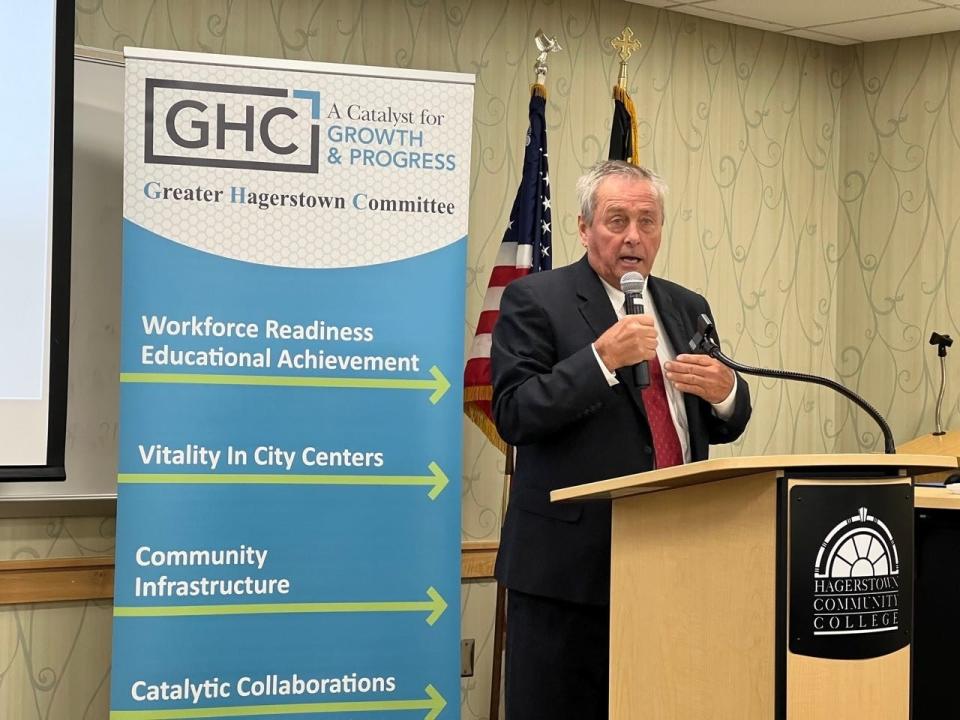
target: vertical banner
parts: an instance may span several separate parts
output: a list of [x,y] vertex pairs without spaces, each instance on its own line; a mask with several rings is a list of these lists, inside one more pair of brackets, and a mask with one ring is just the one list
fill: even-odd
[[461,368],[473,76],[456,74],[128,49],[125,112],[123,299],[118,523],[111,719],[230,717],[306,717],[450,718],[458,715],[461,431],[462,392],[456,379]]

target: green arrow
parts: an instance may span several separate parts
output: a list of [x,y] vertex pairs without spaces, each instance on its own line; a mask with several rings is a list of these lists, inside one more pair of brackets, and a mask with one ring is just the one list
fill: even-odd
[[409,612],[430,612],[425,621],[432,627],[449,606],[436,589],[431,586],[426,591],[429,601],[398,602],[337,602],[315,603],[275,603],[153,606],[114,606],[114,617],[168,617],[267,614],[312,613]]
[[127,473],[117,474],[119,484],[225,484],[248,485],[262,484],[285,485],[397,486],[430,486],[428,497],[432,500],[436,499],[448,484],[448,478],[436,462],[432,462],[427,466],[431,474],[420,476],[338,475],[266,474],[207,474],[185,473]]
[[377,389],[432,390],[429,401],[435,405],[450,388],[450,383],[437,366],[432,366],[429,371],[432,379],[343,378],[339,377],[287,376],[224,374],[168,373],[121,373],[119,380],[123,383],[199,384],[206,385],[237,385]]
[[432,608],[433,608],[431,613],[426,619],[427,624],[431,626],[435,624],[447,607],[447,604],[439,593],[432,586],[427,589],[427,595],[431,598]]
[[335,713],[428,710],[423,720],[435,720],[446,706],[446,701],[432,685],[428,684],[425,690],[426,698],[414,700],[397,700],[286,704],[174,709],[128,710],[110,711],[110,720],[187,720],[211,718],[257,716],[273,716],[297,714],[324,714]]
[[450,383],[442,373],[437,366],[433,365],[429,371],[435,382],[435,389],[429,399],[432,404],[436,404],[447,391],[450,387]]

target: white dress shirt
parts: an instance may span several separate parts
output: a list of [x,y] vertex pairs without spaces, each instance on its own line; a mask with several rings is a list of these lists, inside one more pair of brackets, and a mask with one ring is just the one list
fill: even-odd
[[[664,385],[670,413],[678,435],[685,464],[691,461],[690,453],[688,423],[682,394],[665,376],[666,370],[664,369]],[[653,317],[658,340],[657,355],[663,369],[666,362],[674,360],[677,354],[672,347],[669,339],[663,331],[658,312],[650,294],[644,293],[644,313]],[[714,414],[721,419],[726,420],[732,416],[734,408],[737,380],[734,375],[734,385],[728,396],[721,403],[712,404]],[[601,279],[603,285],[618,318],[624,317],[625,294]],[[592,346],[595,357],[610,386],[618,385],[619,379],[603,363],[593,344]]]

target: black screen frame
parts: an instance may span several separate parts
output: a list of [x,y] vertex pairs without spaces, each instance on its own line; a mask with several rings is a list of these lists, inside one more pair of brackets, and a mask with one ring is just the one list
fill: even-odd
[[75,6],[73,0],[56,0],[54,79],[53,174],[51,272],[47,447],[46,463],[42,465],[0,467],[0,481],[66,481],[65,459],[69,345],[72,206]]

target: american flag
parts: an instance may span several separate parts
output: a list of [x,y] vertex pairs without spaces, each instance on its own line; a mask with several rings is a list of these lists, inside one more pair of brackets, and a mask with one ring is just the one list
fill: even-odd
[[488,284],[469,357],[464,372],[464,411],[494,445],[506,452],[506,444],[499,436],[493,423],[491,407],[492,392],[490,366],[491,333],[499,314],[499,306],[504,287],[516,278],[551,268],[551,238],[552,234],[545,111],[546,91],[542,84],[532,86],[529,108],[529,120],[521,179],[510,215]]

